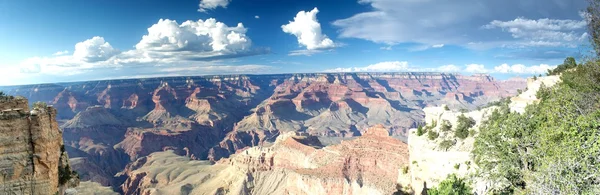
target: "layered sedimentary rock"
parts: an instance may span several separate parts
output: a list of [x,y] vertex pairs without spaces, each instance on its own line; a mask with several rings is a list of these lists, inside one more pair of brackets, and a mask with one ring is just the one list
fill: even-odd
[[249,147],[273,143],[278,136],[287,132],[299,132],[322,138],[327,137],[345,138],[363,135],[365,129],[376,124],[383,124],[393,136],[406,136],[407,130],[425,122],[422,107],[446,104],[453,108],[464,108],[471,109],[497,99],[515,94],[518,88],[524,88],[525,81],[521,79],[498,81],[487,75],[464,76],[457,74],[431,73],[317,73],[313,74],[245,75],[157,78],[82,82],[6,87],[0,87],[2,91],[16,95],[22,95],[35,101],[47,102],[57,108],[59,122],[64,130],[66,149],[77,162],[77,169],[84,179],[115,187],[120,184],[119,179],[112,176],[132,160],[157,152],[167,150],[196,159],[209,159],[216,161]]
[[235,125],[232,132],[216,147],[212,148],[209,154],[209,159],[217,160],[245,147],[254,146],[264,141],[270,141],[281,133],[291,131],[305,132],[315,136],[336,137],[345,137],[358,136],[362,134],[361,130],[376,124],[381,124],[391,129],[392,134],[405,136],[408,129],[415,127],[423,121],[421,107],[438,105],[443,103],[455,108],[464,108],[471,109],[491,101],[514,94],[524,84],[524,80],[516,79],[504,81],[495,81],[492,77],[485,75],[464,76],[460,75],[436,73],[359,73],[357,74],[303,74],[293,75],[276,88],[274,94],[255,108],[253,112]]
[[[51,107],[43,108],[36,108],[30,111],[28,101],[22,98],[0,97],[0,173],[3,175],[0,178],[0,193],[5,194],[52,194],[57,193],[61,194],[67,188],[69,183],[68,179],[74,176],[69,167],[68,158],[63,145],[62,134],[55,119],[57,113],[55,109]],[[71,183],[76,184],[76,177]]]
[[280,135],[272,146],[260,147],[253,147],[244,151],[222,160],[213,165],[206,161],[197,161],[184,156],[178,156],[171,151],[155,153],[139,159],[130,165],[124,172],[128,177],[123,186],[123,193],[128,194],[390,194],[396,191],[396,184],[398,180],[408,181],[408,176],[400,170],[408,164],[408,150],[406,144],[397,139],[390,137],[387,129],[380,125],[367,130],[364,135],[356,139],[329,146],[323,146],[316,137],[292,132]]

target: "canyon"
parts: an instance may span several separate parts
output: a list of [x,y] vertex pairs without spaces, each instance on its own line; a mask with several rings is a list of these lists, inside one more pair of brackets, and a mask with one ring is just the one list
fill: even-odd
[[[80,178],[86,186],[110,186],[113,190],[127,194],[215,193],[252,194],[276,193],[313,194],[331,193],[350,194],[388,194],[397,190],[396,184],[411,185],[410,174],[400,174],[409,164],[409,147],[406,143],[410,130],[425,123],[426,115],[422,108],[445,105],[453,110],[472,110],[504,97],[511,97],[526,86],[525,79],[496,80],[488,75],[465,76],[457,74],[435,73],[313,73],[307,74],[247,75],[201,76],[95,81],[0,87],[6,94],[22,96],[33,102],[46,102],[56,110],[57,124],[63,131],[65,149],[70,158],[71,167],[79,173]],[[225,185],[217,184],[219,180],[228,178],[231,182]],[[298,182],[308,188],[299,187]]]

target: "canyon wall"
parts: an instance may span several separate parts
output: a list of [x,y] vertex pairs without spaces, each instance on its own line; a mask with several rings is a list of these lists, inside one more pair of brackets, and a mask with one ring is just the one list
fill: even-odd
[[55,119],[57,113],[55,109],[51,107],[29,109],[28,100],[21,98],[3,97],[0,97],[0,173],[3,175],[0,178],[0,192],[3,194],[52,194],[57,193],[62,194],[67,187],[73,187],[78,182],[75,174],[71,172],[68,162],[68,157],[64,149],[63,143],[62,134]]
[[347,139],[365,134],[367,128],[380,124],[393,136],[406,138],[409,129],[424,123],[425,115],[421,108],[445,104],[454,109],[474,109],[497,99],[514,95],[525,86],[525,79],[495,80],[492,76],[482,74],[469,76],[441,73],[312,73],[306,74],[248,75],[198,76],[96,81],[1,87],[0,90],[12,95],[21,95],[31,100],[45,102],[57,109],[57,121],[64,132],[65,149],[70,155],[73,168],[79,172],[82,180],[95,182],[118,189],[124,178],[114,176],[132,162],[156,152],[169,151],[192,159],[218,161],[250,147],[273,144],[278,136],[291,132],[297,132],[320,138]]

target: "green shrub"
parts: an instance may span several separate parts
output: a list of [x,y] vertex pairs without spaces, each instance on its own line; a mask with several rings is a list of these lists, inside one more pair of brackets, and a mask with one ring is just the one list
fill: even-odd
[[444,110],[449,111],[450,110],[448,106],[446,105],[444,105]]
[[548,70],[547,76],[548,75],[557,75],[564,72],[564,71],[575,68],[578,66],[574,58],[572,57],[568,57],[564,60],[563,64],[559,65],[554,69],[552,70]]
[[441,124],[441,130],[445,132],[451,131],[452,130],[452,126],[449,121],[445,120],[443,120]]
[[444,141],[440,142],[439,147],[445,151],[446,151],[451,147],[455,145],[457,143],[453,140],[442,140]]
[[430,140],[434,140],[439,137],[439,133],[436,132],[432,130],[429,130],[428,133],[428,139]]
[[468,137],[470,133],[469,130],[471,128],[476,124],[476,122],[473,118],[469,117],[467,117],[463,114],[462,113],[459,117],[458,115],[458,122],[455,133],[455,137],[462,139],[464,139]]
[[35,109],[46,110],[48,106],[45,102],[38,101],[38,102],[33,103],[33,106],[31,106]]
[[432,195],[465,195],[472,194],[472,189],[462,178],[458,178],[455,174],[451,174],[453,175],[450,175],[444,180],[436,187],[428,189],[427,190],[427,194]]
[[422,136],[426,131],[423,126],[419,125],[417,129],[417,136]]
[[459,170],[460,168],[460,163],[458,163],[454,165],[454,169]]
[[407,174],[409,171],[409,167],[405,165],[402,169],[403,174]]

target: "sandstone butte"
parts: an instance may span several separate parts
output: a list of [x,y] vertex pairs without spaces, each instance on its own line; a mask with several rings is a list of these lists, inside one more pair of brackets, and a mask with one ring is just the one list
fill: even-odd
[[307,74],[251,75],[236,75],[134,79],[0,87],[0,91],[13,95],[21,95],[33,102],[41,101],[49,104],[58,110],[56,116],[58,124],[63,129],[65,149],[69,154],[72,168],[80,173],[82,181],[89,181],[118,190],[125,180],[133,180],[125,174],[115,175],[142,159],[157,152],[168,151],[174,155],[183,156],[193,160],[209,160],[214,163],[227,159],[231,155],[255,147],[274,145],[279,136],[295,133],[318,138],[325,149],[339,144],[339,140],[346,140],[366,135],[368,128],[381,124],[394,137],[405,141],[409,130],[426,121],[422,108],[445,104],[454,109],[472,109],[503,97],[515,95],[517,90],[525,87],[525,79],[496,80],[488,75],[465,76],[457,74],[435,73],[315,73]]
[[[56,111],[53,107],[41,108],[35,108],[30,111],[28,101],[22,98],[16,98],[0,97],[0,173],[3,175],[0,178],[0,194],[29,194],[33,195],[38,194],[62,194],[67,188],[76,186],[79,182],[77,177],[70,171],[67,153],[64,151],[62,134],[55,119],[56,115]],[[65,178],[65,174],[72,178],[62,183],[58,180],[60,176]]]

